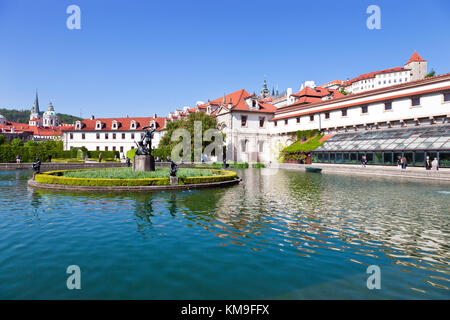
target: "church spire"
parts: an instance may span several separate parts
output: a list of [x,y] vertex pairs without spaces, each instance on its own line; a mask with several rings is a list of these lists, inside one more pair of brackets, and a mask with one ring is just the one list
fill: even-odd
[[39,108],[38,93],[36,88],[36,93],[35,98],[34,105],[32,109],[32,113],[39,114],[40,111]]
[[266,98],[269,94],[269,89],[267,87],[266,77],[264,75],[264,82],[263,87],[261,91],[261,96],[262,98]]

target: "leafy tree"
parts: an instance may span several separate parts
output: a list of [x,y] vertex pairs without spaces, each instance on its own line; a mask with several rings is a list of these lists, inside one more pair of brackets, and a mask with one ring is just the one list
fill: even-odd
[[38,146],[39,144],[39,143],[33,140],[30,140],[26,141],[24,145],[25,147]]
[[23,146],[23,144],[22,140],[18,138],[14,138],[11,142],[11,146],[15,147],[22,146]]
[[343,87],[342,86],[339,90],[342,94],[346,95],[351,94]]
[[4,135],[0,135],[0,145],[1,145],[5,144],[6,140],[5,136]]
[[434,77],[436,73],[434,69],[432,69],[431,72],[428,73],[425,77],[425,78]]
[[127,151],[126,156],[128,158],[131,160],[133,160],[134,157],[136,153],[136,149],[129,149],[131,150]]
[[[162,138],[157,149],[152,153],[155,156],[162,158],[170,157],[173,149],[176,145],[182,141],[182,137],[177,141],[172,141],[171,139],[172,135],[176,129],[186,129],[190,133],[191,141],[191,159],[194,159],[194,125],[196,121],[201,122],[202,126],[202,137],[204,137],[204,133],[209,129],[217,129],[217,121],[215,117],[207,114],[203,112],[196,112],[188,115],[186,118],[170,122],[168,122],[166,126],[167,130],[166,134]],[[202,150],[213,141],[206,141],[202,138]],[[224,140],[224,135],[222,135],[222,136]]]

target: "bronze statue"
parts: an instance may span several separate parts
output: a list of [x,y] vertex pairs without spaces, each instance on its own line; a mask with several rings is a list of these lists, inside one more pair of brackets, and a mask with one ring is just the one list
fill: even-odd
[[178,166],[175,162],[171,160],[170,163],[170,176],[172,177],[176,177],[177,172],[178,170]]
[[36,162],[34,162],[32,163],[32,167],[34,171],[34,173],[39,174],[40,172],[41,161],[37,156],[36,158]]
[[151,155],[153,134],[156,130],[152,124],[151,126],[147,126],[142,128],[145,130],[145,133],[137,144],[137,148],[136,153],[138,155]]

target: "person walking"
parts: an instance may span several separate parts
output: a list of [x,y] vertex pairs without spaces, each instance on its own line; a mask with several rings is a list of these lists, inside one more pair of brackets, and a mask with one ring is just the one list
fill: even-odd
[[429,158],[429,156],[426,157],[425,166],[426,170],[431,170],[432,166],[432,164]]
[[403,156],[402,159],[402,170],[406,170],[407,164],[407,160],[405,156]]
[[101,161],[102,163],[102,153],[100,153],[98,157],[100,163]]
[[436,171],[439,170],[439,164],[437,159],[436,156],[432,162],[432,170]]
[[398,156],[397,163],[398,169],[402,169],[402,161],[400,156]]
[[360,163],[361,161],[361,167],[366,167],[367,163],[366,156],[362,156]]
[[16,163],[20,164],[21,162],[21,158],[20,154],[17,154],[16,159]]

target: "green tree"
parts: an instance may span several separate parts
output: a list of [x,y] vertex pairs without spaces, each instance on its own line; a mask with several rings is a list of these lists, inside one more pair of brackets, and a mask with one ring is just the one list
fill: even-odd
[[24,146],[27,147],[34,146],[38,146],[39,144],[39,143],[33,140],[29,140],[25,142]]
[[427,78],[434,77],[436,73],[434,69],[433,69],[424,77]]
[[136,153],[136,149],[129,149],[131,150],[127,151],[126,155],[128,159],[129,158],[130,160],[134,160],[133,159]]
[[5,136],[4,135],[0,135],[0,145],[1,145],[5,144],[6,140]]
[[348,90],[347,92],[346,89],[343,87],[342,86],[339,90],[342,94],[347,95],[349,94]]
[[22,140],[18,138],[14,138],[11,142],[11,146],[15,147],[22,146],[23,146],[23,144]]
[[[166,126],[167,132],[162,138],[157,149],[152,153],[155,156],[162,158],[170,157],[173,149],[176,145],[182,141],[182,137],[177,141],[172,141],[171,139],[172,135],[176,129],[186,129],[190,133],[191,141],[191,159],[194,159],[194,126],[196,121],[201,122],[202,126],[202,138],[208,129],[217,129],[217,122],[216,117],[207,114],[203,112],[196,112],[188,115],[186,118],[170,122],[168,122]],[[202,150],[213,141],[205,141],[202,139]],[[224,140],[224,136],[222,133],[222,137]]]

